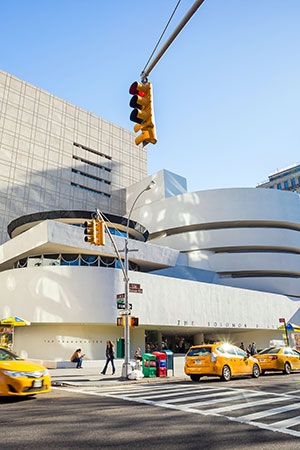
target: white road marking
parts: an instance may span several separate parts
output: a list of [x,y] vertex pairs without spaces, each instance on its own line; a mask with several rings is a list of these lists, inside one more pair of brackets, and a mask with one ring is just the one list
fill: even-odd
[[[205,392],[219,389],[210,387],[208,388],[203,388],[199,389],[191,388],[177,389],[171,390],[171,394],[170,392],[169,394],[170,390],[162,390],[157,392],[159,393],[148,395],[146,392],[146,396],[143,396],[143,398],[148,398],[165,397],[181,395],[190,394],[194,392]],[[129,393],[130,397],[137,397],[142,395],[139,391],[138,393],[134,392],[133,394]]]
[[267,417],[285,412],[292,411],[292,410],[300,408],[300,403],[296,403],[294,404],[288,405],[281,407],[274,408],[269,410],[264,410],[256,413],[252,413],[247,415],[241,416],[240,419],[244,421],[251,421],[262,418]]
[[[184,399],[180,398],[178,399],[174,399],[163,401],[165,403],[175,403],[185,401],[197,400],[198,399],[223,396],[225,397],[230,395],[233,396],[229,399],[227,398],[221,399],[217,399],[217,401],[216,402],[212,400],[207,402],[201,402],[197,403],[198,404],[209,404],[228,401],[242,398],[246,398],[245,394],[234,396],[232,391],[226,392],[222,391],[224,392],[220,392],[203,395],[199,395],[191,397],[187,397]],[[251,393],[247,395],[249,396],[253,396],[262,395],[259,393]],[[193,408],[194,407],[196,403],[192,403]]]
[[259,406],[266,404],[272,403],[276,403],[281,401],[285,401],[289,400],[285,397],[279,397],[281,398],[276,398],[266,399],[253,402],[247,402],[235,405],[230,405],[230,406],[212,409],[211,408],[210,413],[215,414],[223,413],[229,411],[238,410],[244,408]]
[[272,422],[272,427],[277,428],[288,428],[299,424],[300,422],[300,416],[297,416],[292,418],[283,420],[273,423]]

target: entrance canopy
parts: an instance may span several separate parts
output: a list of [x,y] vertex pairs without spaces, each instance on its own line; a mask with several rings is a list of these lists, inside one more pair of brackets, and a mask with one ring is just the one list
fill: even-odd
[[[286,326],[286,330],[289,331],[296,332],[300,332],[300,326],[297,325],[292,323],[287,323]],[[278,329],[282,331],[285,331],[285,326],[283,325],[281,325]]]
[[14,316],[9,318],[3,319],[1,320],[0,325],[5,326],[24,326],[32,324],[28,321],[24,319],[20,318],[16,316]]

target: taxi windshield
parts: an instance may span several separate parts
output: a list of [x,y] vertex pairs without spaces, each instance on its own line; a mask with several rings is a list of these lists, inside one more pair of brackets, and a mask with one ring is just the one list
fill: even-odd
[[282,349],[280,348],[267,348],[262,350],[257,354],[276,354]]
[[205,356],[211,354],[211,347],[202,347],[198,348],[194,348],[189,351],[187,355],[188,356]]
[[0,362],[3,361],[21,360],[23,359],[21,358],[9,351],[1,348],[0,351]]

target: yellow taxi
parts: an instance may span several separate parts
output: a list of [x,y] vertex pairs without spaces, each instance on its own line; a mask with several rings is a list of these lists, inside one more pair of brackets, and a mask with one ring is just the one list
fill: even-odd
[[22,396],[33,395],[50,391],[51,382],[49,373],[46,368],[22,359],[18,356],[4,348],[0,348],[0,396]]
[[218,376],[225,381],[229,381],[232,376],[236,376],[249,375],[255,378],[258,378],[260,374],[260,367],[258,361],[253,357],[249,356],[242,349],[230,344],[221,342],[221,343],[205,345],[193,346],[191,347],[186,355],[185,369],[185,373],[190,376],[193,381],[199,381],[200,378],[204,376]]
[[261,351],[257,354],[255,356],[259,362],[263,374],[267,371],[282,371],[286,374],[290,374],[292,370],[300,370],[300,353],[296,350],[289,347],[271,347],[265,349]]

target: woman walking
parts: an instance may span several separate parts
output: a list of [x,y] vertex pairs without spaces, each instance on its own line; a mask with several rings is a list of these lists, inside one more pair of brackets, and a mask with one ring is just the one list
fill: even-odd
[[115,347],[112,341],[107,341],[106,350],[106,362],[105,366],[102,371],[101,374],[105,375],[109,362],[111,362],[112,368],[112,376],[115,372],[114,360],[115,356]]

